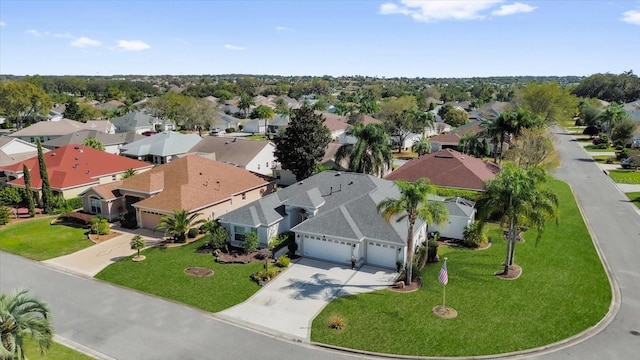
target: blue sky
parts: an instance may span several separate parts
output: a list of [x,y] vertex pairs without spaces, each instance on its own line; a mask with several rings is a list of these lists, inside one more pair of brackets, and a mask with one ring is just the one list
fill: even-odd
[[170,1],[166,0],[124,1],[54,1],[0,0],[0,73],[20,75],[215,74],[334,75],[363,75],[383,77],[470,77],[524,75],[588,75],[599,72],[620,73],[629,69],[640,74],[640,1],[503,1],[495,0],[446,1],[389,0],[377,1],[295,1]]

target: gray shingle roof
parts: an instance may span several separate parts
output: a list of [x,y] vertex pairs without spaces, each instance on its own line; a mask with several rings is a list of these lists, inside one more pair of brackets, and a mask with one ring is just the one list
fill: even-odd
[[[288,187],[220,217],[222,222],[254,227],[274,223],[284,217],[283,204],[297,207],[316,208],[320,205],[316,214],[291,230],[316,234],[324,234],[349,239],[360,240],[364,238],[381,240],[393,243],[402,244],[406,243],[407,227],[407,220],[386,222],[377,211],[376,205],[386,198],[397,198],[401,194],[393,182],[364,174],[354,173],[342,173],[334,171],[325,171]],[[421,226],[421,222],[415,226]]]
[[104,133],[96,130],[81,130],[74,133],[65,135],[45,142],[42,145],[46,147],[60,147],[72,144],[83,144],[86,138],[95,138],[105,145],[105,146],[121,144],[127,144],[140,139],[144,138],[144,136],[132,132],[111,134]]
[[162,156],[177,155],[186,153],[202,139],[196,134],[182,134],[178,132],[165,131],[133,142],[121,148],[121,154],[132,156],[140,156],[151,155]]
[[140,111],[134,111],[126,114],[122,116],[112,119],[111,121],[116,127],[120,131],[125,130],[125,131],[134,129],[139,128],[143,128],[148,127],[157,122],[161,122],[160,120],[152,116]]

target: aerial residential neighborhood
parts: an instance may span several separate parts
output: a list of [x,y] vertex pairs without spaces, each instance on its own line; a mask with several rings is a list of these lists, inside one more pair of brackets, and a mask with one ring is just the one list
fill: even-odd
[[637,238],[640,233],[640,52],[633,45],[640,22],[640,6],[631,2],[404,1],[360,2],[292,1],[105,2],[27,1],[0,1],[0,360],[45,359],[314,359],[437,358],[636,359],[640,346],[640,267]]

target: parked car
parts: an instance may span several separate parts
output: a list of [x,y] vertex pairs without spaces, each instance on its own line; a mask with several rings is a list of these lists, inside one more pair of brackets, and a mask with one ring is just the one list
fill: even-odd
[[215,136],[219,135],[224,131],[220,128],[216,128],[218,127],[211,129],[210,131],[210,135]]
[[627,157],[621,161],[621,167],[624,169],[631,169],[633,166],[634,168],[634,157]]

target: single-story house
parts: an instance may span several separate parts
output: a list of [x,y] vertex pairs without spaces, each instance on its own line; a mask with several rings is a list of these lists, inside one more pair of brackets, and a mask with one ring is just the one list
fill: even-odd
[[499,165],[492,162],[486,162],[451,149],[445,149],[437,152],[423,155],[417,158],[412,159],[385,177],[388,180],[402,180],[410,182],[414,182],[422,178],[429,179],[431,183],[437,186],[468,190],[483,191],[485,182],[494,178],[500,169]]
[[452,131],[448,133],[441,134],[430,138],[431,148],[433,152],[436,152],[445,149],[457,149],[460,140],[464,134],[477,134],[483,132],[485,129],[484,125],[478,121],[470,122],[464,125],[459,127]]
[[182,134],[178,132],[168,131],[164,131],[154,135],[149,136],[122,146],[119,153],[127,157],[150,162],[154,164],[164,164],[169,162],[178,156],[186,154],[192,148],[203,138],[196,134]]
[[[399,190],[393,182],[365,174],[333,171],[324,171],[219,217],[219,222],[230,232],[230,240],[233,245],[242,246],[246,233],[257,232],[261,246],[266,246],[279,234],[289,230],[293,231],[298,248],[297,253],[304,256],[345,265],[349,264],[353,256],[360,265],[364,263],[387,268],[396,268],[396,262],[404,264],[406,260],[407,248],[406,239],[408,228],[407,221],[397,221],[396,217],[387,223],[375,208],[382,201],[388,198],[398,198],[400,194]],[[427,224],[419,220],[414,227],[414,237],[416,246],[426,240]]]
[[[349,119],[347,117],[331,113],[325,112],[316,112],[321,114],[324,120],[323,125],[330,130],[333,140],[342,143],[354,143],[358,141],[353,137],[346,135],[346,130],[351,126],[348,122]],[[362,120],[363,124],[367,125],[373,123],[380,124],[383,122],[368,115],[364,115]]]
[[202,155],[215,154],[215,160],[243,168],[247,170],[266,175],[272,175],[276,163],[276,159],[274,155],[275,148],[275,144],[270,141],[254,140],[250,140],[239,138],[207,136],[200,140],[197,144],[188,151],[188,153],[194,153]]
[[[153,165],[144,162],[111,154],[81,145],[67,145],[44,154],[50,185],[54,195],[60,195],[68,199],[76,196],[92,186],[118,181],[128,169],[133,169],[138,172],[148,171]],[[4,171],[9,180],[7,185],[24,188],[23,164],[27,165],[31,176],[31,187],[39,198],[42,185],[37,156],[8,166],[0,167],[0,171]]]
[[48,121],[41,121],[8,135],[11,137],[18,138],[25,141],[33,143],[37,140],[42,143],[54,139],[58,137],[76,132],[80,130],[94,130],[106,133],[115,133],[115,128],[111,122],[107,120],[80,122],[64,118],[63,119]]
[[265,119],[252,119],[250,120],[242,121],[243,127],[242,131],[246,133],[257,134],[265,134],[267,129],[268,119],[265,123]]
[[191,154],[175,160],[167,164],[156,166],[151,170],[114,183],[95,186],[82,193],[84,210],[90,213],[99,214],[111,221],[116,220],[122,212],[135,212],[138,226],[142,228],[155,229],[162,216],[172,214],[174,210],[188,210],[189,214],[200,213],[199,219],[212,220],[233,210],[273,192],[276,188],[274,179],[197,155]]
[[441,225],[437,224],[430,224],[428,228],[428,232],[439,232],[440,237],[461,240],[464,238],[464,231],[465,227],[471,225],[475,220],[476,210],[474,202],[459,197],[446,199],[441,197],[433,197],[439,201],[443,201],[449,215],[448,221]]
[[88,138],[95,138],[102,143],[105,147],[104,151],[113,154],[118,155],[122,146],[141,139],[145,137],[145,136],[131,132],[110,134],[104,133],[94,130],[81,130],[74,133],[65,135],[42,143],[42,146],[50,149],[54,149],[73,144],[84,144],[84,141]]
[[[7,136],[2,136],[0,139],[0,167],[9,165],[37,156],[37,146],[34,144],[20,139]],[[49,150],[47,149],[43,149],[43,153]]]

